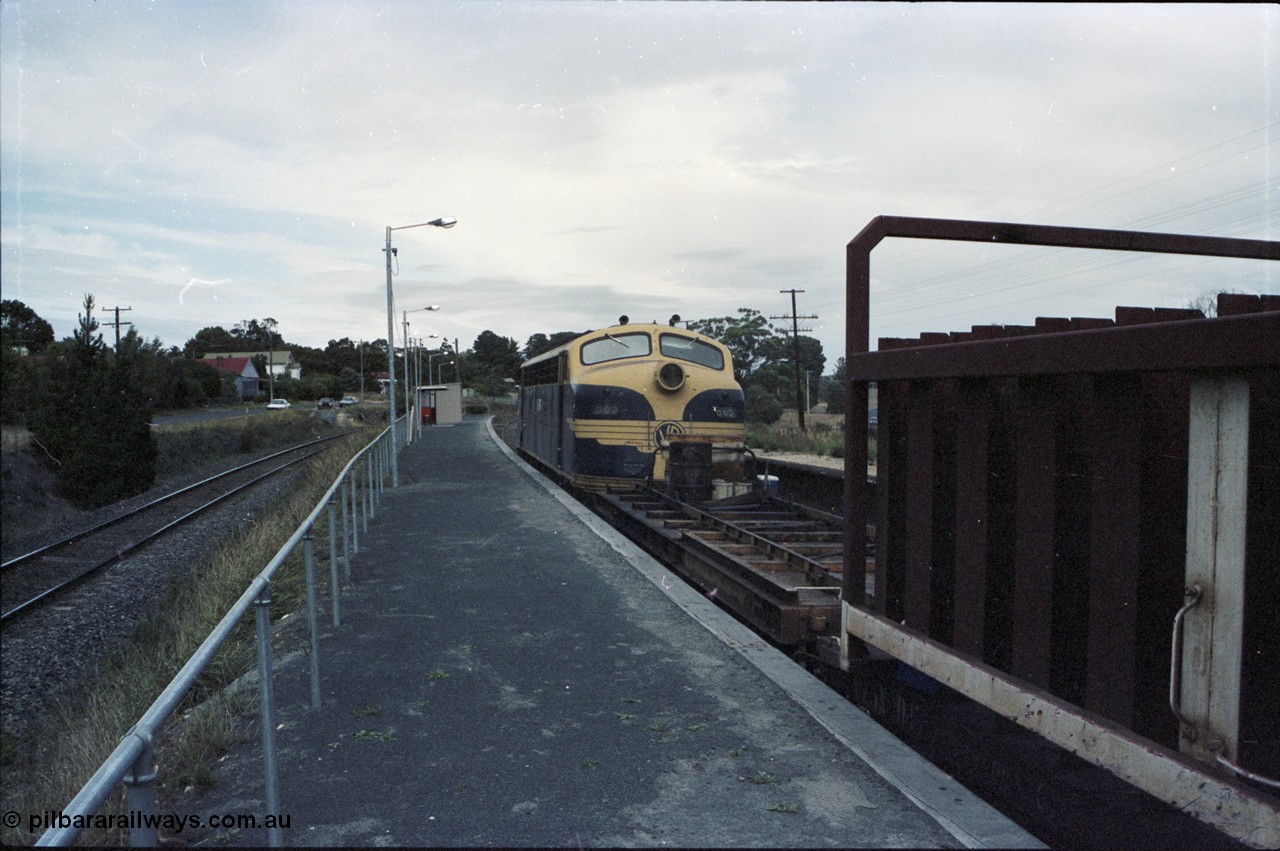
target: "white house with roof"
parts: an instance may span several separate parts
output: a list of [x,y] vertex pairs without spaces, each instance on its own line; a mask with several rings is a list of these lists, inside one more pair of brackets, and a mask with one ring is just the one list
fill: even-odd
[[271,351],[237,352],[227,353],[226,357],[262,357],[267,364],[267,371],[269,375],[280,376],[301,380],[301,367],[293,358],[291,350],[282,350]]

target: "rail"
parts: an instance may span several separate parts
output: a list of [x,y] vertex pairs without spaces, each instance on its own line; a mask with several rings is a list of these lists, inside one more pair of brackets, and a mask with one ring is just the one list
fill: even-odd
[[[1280,655],[1271,634],[1280,586],[1274,567],[1280,533],[1280,474],[1273,455],[1280,442],[1280,296],[1220,295],[1217,318],[1205,319],[1198,311],[1120,307],[1113,319],[1039,318],[1034,327],[984,326],[910,340],[882,339],[875,353],[869,345],[870,251],[885,238],[898,237],[1280,260],[1280,242],[966,221],[882,217],[874,220],[847,246],[847,359],[849,382],[846,412],[844,654],[851,639],[870,643],[1031,730],[1250,845],[1273,847],[1280,839],[1280,813],[1270,793],[1246,784],[1280,762],[1280,745],[1273,735]],[[871,497],[865,485],[868,395],[872,381],[878,389],[875,594],[866,600],[859,554]],[[1184,588],[1201,587],[1200,605],[1181,609]],[[1169,670],[1169,628],[1176,616],[1175,657]]]
[[[276,553],[88,781],[62,810],[70,827],[49,828],[35,843],[39,846],[68,846],[78,838],[82,829],[73,825],[87,823],[120,784],[126,785],[126,808],[144,816],[130,821],[130,846],[155,847],[157,842],[155,785],[158,777],[154,743],[159,732],[250,608],[255,612],[260,719],[265,789],[265,813],[279,814],[279,779],[275,732],[270,620],[271,582],[279,569],[300,544],[304,551],[308,623],[310,628],[311,708],[320,709],[319,608],[315,577],[314,530],[322,514],[327,514],[332,624],[340,625],[338,526],[342,527],[342,558],[345,580],[351,580],[352,556],[359,553],[359,533],[375,515],[390,469],[391,453],[400,449],[392,446],[389,427],[351,458],[305,520]],[[270,847],[280,847],[284,841],[279,827],[267,831]]]
[[102,521],[58,540],[12,558],[0,564],[1,572],[35,557],[115,525],[143,510],[166,503],[213,482],[223,479],[307,447],[338,439],[346,435],[332,435],[298,444],[205,478],[167,494],[136,509]]

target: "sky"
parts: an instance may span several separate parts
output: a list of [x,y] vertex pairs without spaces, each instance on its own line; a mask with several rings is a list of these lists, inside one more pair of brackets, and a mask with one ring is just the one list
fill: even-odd
[[[0,14],[0,292],[29,306],[67,337],[88,293],[149,340],[180,346],[202,328],[272,317],[286,341],[323,348],[329,340],[387,338],[386,229],[452,216],[457,227],[396,230],[395,325],[408,318],[411,337],[457,339],[465,350],[484,329],[524,344],[530,334],[607,327],[622,313],[641,321],[728,316],[743,307],[786,318],[796,288],[800,327],[823,343],[828,373],[843,350],[845,244],[878,214],[970,219],[1280,239],[1280,7],[1272,4],[1015,4],[544,2],[266,2],[1,0]],[[871,336],[905,336],[1053,316],[1111,316],[1116,305],[1181,306],[1208,291],[1280,292],[1277,263],[887,240],[872,253]]]

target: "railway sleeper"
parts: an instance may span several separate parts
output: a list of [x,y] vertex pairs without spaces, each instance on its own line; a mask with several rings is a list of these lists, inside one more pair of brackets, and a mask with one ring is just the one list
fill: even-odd
[[680,573],[711,599],[760,632],[775,644],[791,649],[811,647],[819,635],[834,629],[839,626],[839,604],[835,595],[829,595],[822,605],[808,599],[784,600],[759,588],[745,583],[722,570],[719,565],[702,557],[699,553],[689,550],[680,561]]
[[[743,518],[744,511],[734,512],[733,522],[705,510],[654,493],[613,493],[604,496],[617,519],[625,521],[628,532],[714,601],[779,645],[808,655],[816,652],[816,639],[833,635],[839,624],[839,571],[776,545],[763,536],[740,528],[735,522]],[[792,513],[771,511],[773,528],[802,526],[813,529],[813,523]]]
[[769,553],[756,548],[739,545],[725,545],[719,541],[706,539],[699,534],[686,534],[681,538],[697,552],[715,561],[728,572],[745,578],[762,589],[789,601],[800,599],[797,589],[812,587],[830,587],[838,591],[838,582],[833,582],[825,572],[815,578],[812,570],[806,569],[809,565],[798,565],[789,560],[778,560]]

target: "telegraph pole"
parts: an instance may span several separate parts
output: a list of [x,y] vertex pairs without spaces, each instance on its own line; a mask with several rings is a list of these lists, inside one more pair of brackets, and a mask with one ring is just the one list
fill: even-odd
[[791,319],[793,326],[793,357],[795,373],[796,401],[799,426],[802,432],[806,430],[805,421],[805,409],[804,388],[801,378],[799,339],[799,332],[813,330],[808,328],[801,329],[798,325],[799,319],[818,319],[817,315],[800,316],[797,311],[796,304],[796,295],[805,290],[790,289],[779,292],[791,295],[792,311],[791,315],[777,316],[771,316],[770,319]]
[[121,322],[119,314],[123,311],[131,311],[132,307],[121,307],[117,306],[108,310],[114,311],[115,317],[115,322],[105,322],[101,324],[115,327],[115,350],[118,352],[120,341],[120,329],[121,325],[130,325],[134,324],[130,322]]

